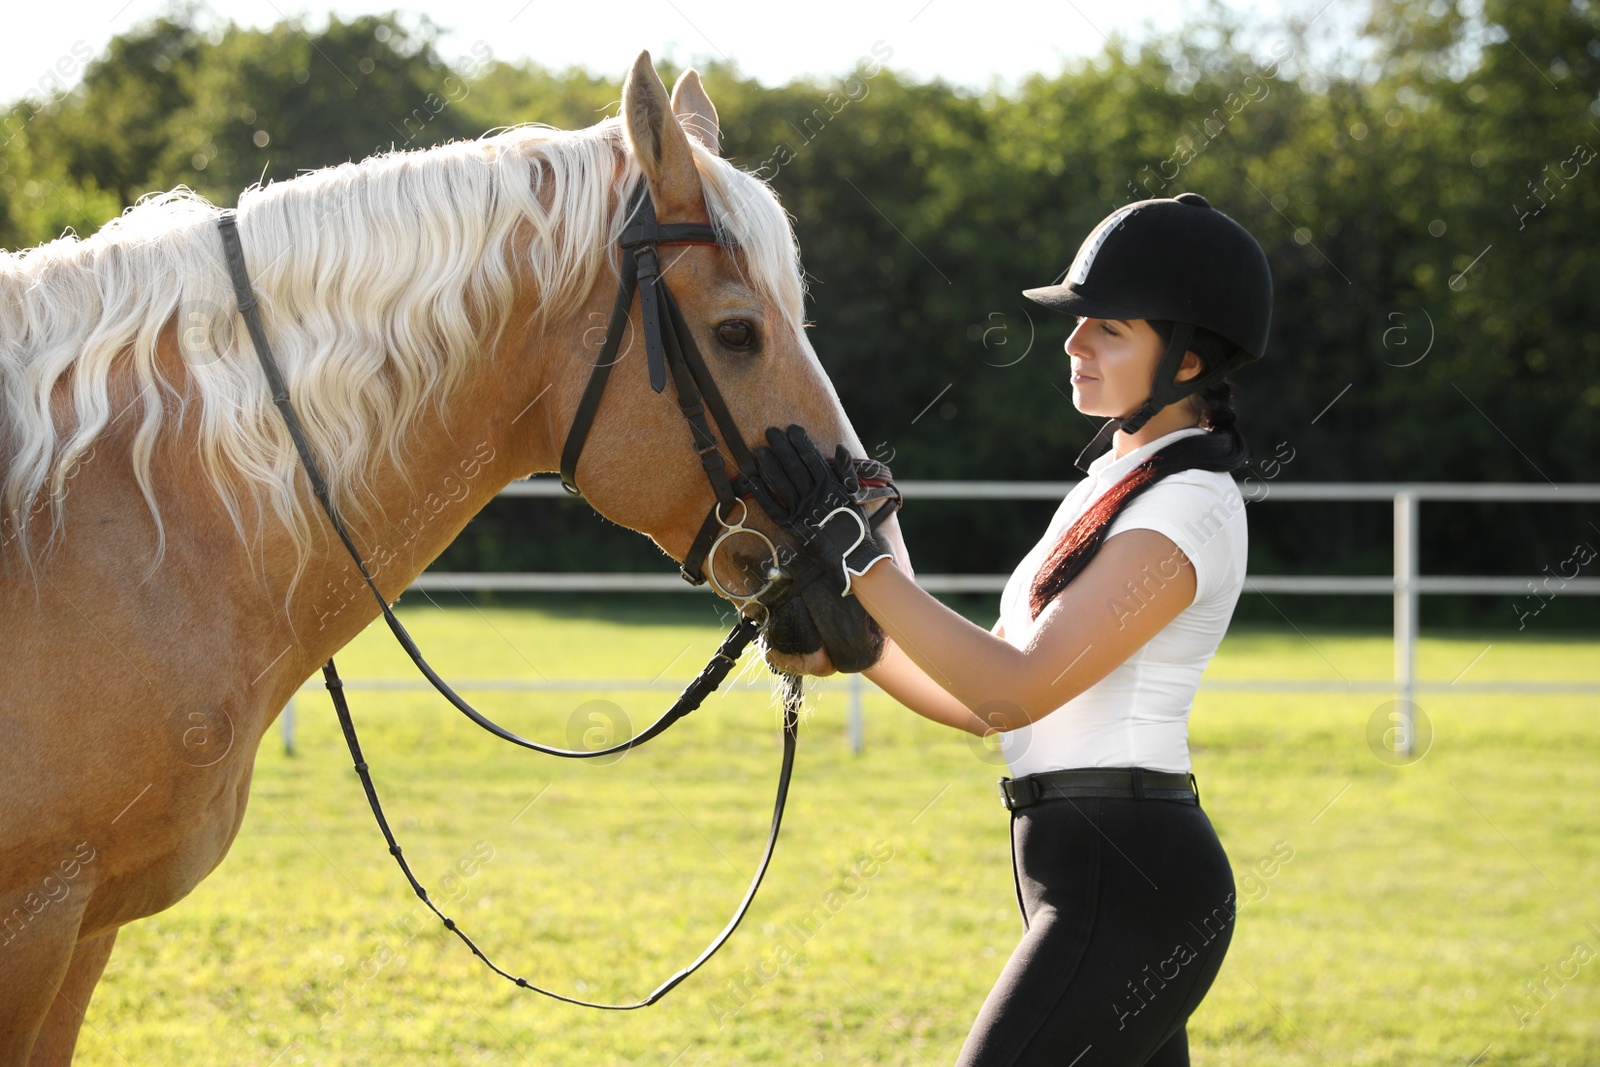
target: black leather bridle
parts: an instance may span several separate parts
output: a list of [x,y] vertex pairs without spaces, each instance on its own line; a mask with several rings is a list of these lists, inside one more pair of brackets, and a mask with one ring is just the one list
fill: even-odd
[[[619,245],[624,254],[618,289],[602,347],[577,408],[562,451],[559,474],[566,492],[579,496],[576,469],[627,329],[635,292],[639,295],[649,381],[656,394],[663,391],[670,370],[679,407],[693,434],[693,446],[716,498],[679,570],[685,580],[696,586],[709,581],[717,592],[743,610],[756,605],[764,615],[800,591],[814,575],[806,560],[782,553],[763,532],[745,525],[750,498],[780,524],[789,527],[784,506],[772,498],[738,427],[663,276],[658,246],[672,244],[707,245],[731,250],[737,248],[708,223],[658,223],[647,188],[641,182],[634,194]],[[724,585],[716,575],[717,550],[740,533],[758,539],[768,556],[761,586],[751,593],[740,593]],[[899,498],[886,466],[873,460],[856,459],[857,503],[881,499],[890,501],[871,516],[876,527],[898,508]],[[706,415],[710,415],[737,467],[730,472]]]
[[[263,329],[232,210],[222,212],[217,222],[238,306],[277,408],[293,441],[313,493],[360,572],[397,641],[434,688],[467,717],[502,740],[555,757],[585,759],[623,753],[655,737],[698,706],[723,681],[761,626],[742,611],[747,605],[759,605],[764,613],[798,591],[775,546],[764,534],[743,525],[747,498],[754,495],[774,514],[780,514],[755,476],[756,466],[660,273],[658,244],[699,243],[729,247],[709,224],[657,224],[650,198],[641,184],[632,202],[629,222],[620,241],[624,253],[621,283],[605,341],[580,404],[560,462],[564,487],[576,494],[575,468],[630,318],[633,294],[639,292],[652,388],[660,392],[671,369],[682,411],[694,431],[695,447],[717,499],[681,569],[686,579],[696,584],[707,580],[741,608],[735,624],[705,667],[658,720],[625,742],[593,750],[559,749],[521,737],[478,712],[434,671],[380,592],[332,500]],[[592,1002],[540,987],[497,966],[452,919],[443,913],[412,871],[384,813],[359,742],[333,658],[323,666],[324,680],[371,810],[390,851],[417,897],[491,970],[521,987],[570,1004],[609,1010],[629,1010],[652,1005],[699,968],[728,940],[747,912],[771,862],[781,824],[794,763],[801,692],[799,677],[784,675],[783,752],[767,843],[757,869],[732,919],[701,954],[639,1001],[615,1004]],[[757,536],[771,553],[764,583],[754,594],[741,595],[720,585],[707,563],[726,539],[741,533]],[[728,473],[704,413],[709,409],[741,469]]]
[[[693,434],[693,446],[716,498],[679,570],[686,581],[696,585],[709,581],[717,591],[742,609],[753,604],[768,609],[783,595],[781,587],[787,575],[775,544],[764,534],[743,524],[752,495],[771,514],[781,514],[759,481],[756,464],[662,275],[659,247],[670,243],[736,248],[707,223],[658,223],[646,186],[641,182],[631,199],[628,220],[618,242],[623,255],[618,290],[602,348],[592,370],[563,447],[559,469],[563,486],[571,495],[581,495],[575,472],[628,326],[636,291],[639,297],[649,379],[653,391],[662,393],[670,369],[679,407]],[[715,552],[723,543],[741,533],[762,541],[770,558],[762,586],[753,593],[740,594],[724,586],[715,575]],[[707,416],[709,411],[737,467],[729,472]]]

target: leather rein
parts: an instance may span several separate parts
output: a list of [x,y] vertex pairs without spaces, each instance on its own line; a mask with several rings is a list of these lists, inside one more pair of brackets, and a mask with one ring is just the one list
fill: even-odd
[[[639,294],[651,387],[660,393],[671,370],[680,409],[693,430],[696,451],[716,499],[680,569],[691,585],[706,582],[740,608],[737,621],[704,668],[660,718],[628,740],[593,750],[562,749],[538,743],[507,729],[478,711],[437,674],[385,600],[334,504],[268,342],[246,266],[234,210],[224,210],[216,219],[238,306],[277,408],[293,441],[313,493],[375,599],[392,634],[425,678],[449,703],[483,729],[514,745],[559,758],[588,759],[623,753],[655,737],[696,708],[721,684],[761,628],[761,621],[744,614],[745,607],[758,606],[763,616],[799,592],[816,575],[790,566],[767,535],[743,524],[751,496],[775,519],[784,514],[763,485],[755,463],[660,271],[659,244],[702,244],[733,248],[711,225],[700,223],[659,224],[646,188],[639,183],[619,245],[624,253],[618,293],[602,348],[576,412],[561,458],[561,479],[568,492],[577,495],[575,470],[629,322],[634,294]],[[797,676],[784,675],[783,750],[770,827],[762,858],[737,909],[721,932],[694,960],[635,1003],[599,1003],[557,993],[502,969],[437,905],[411,869],[385,815],[363,753],[332,656],[321,671],[371,811],[393,857],[417,897],[491,970],[518,986],[562,1002],[606,1010],[632,1010],[654,1004],[706,962],[731,937],[751,905],[773,857],[789,789],[796,749],[801,683]],[[758,537],[771,557],[760,587],[747,595],[725,588],[715,576],[716,551],[739,533]],[[856,460],[860,502],[886,497],[899,504],[887,467],[871,460]],[[708,410],[739,469],[729,473],[706,417]],[[885,505],[872,517],[875,526],[896,509]]]

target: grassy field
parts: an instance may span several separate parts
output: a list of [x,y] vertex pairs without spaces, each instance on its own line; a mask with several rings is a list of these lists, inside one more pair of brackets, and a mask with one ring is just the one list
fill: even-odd
[[[625,1013],[587,1012],[520,991],[490,974],[419,908],[384,849],[322,696],[301,698],[298,756],[285,756],[274,732],[262,749],[245,826],[224,865],[176,908],[124,930],[80,1041],[80,1064],[949,1064],[1019,933],[994,756],[890,703],[868,686],[865,752],[848,752],[842,691],[818,692],[810,702],[786,825],[766,887],[726,950],[655,1008]],[[1192,749],[1206,807],[1231,855],[1244,907],[1222,975],[1189,1025],[1197,1065],[1600,1065],[1600,750],[1594,697],[1429,693],[1419,698],[1435,729],[1431,751],[1410,766],[1389,766],[1369,750],[1366,728],[1382,694],[1201,694],[1192,722]],[[610,767],[557,761],[495,743],[434,697],[355,691],[354,708],[389,813],[413,866],[470,933],[508,970],[585,997],[635,999],[689,961],[726,921],[760,853],[779,755],[776,703],[766,685],[719,696],[663,737]],[[597,610],[409,609],[404,618],[446,677],[688,679],[720,633],[711,616],[622,615],[604,601]],[[1383,679],[1391,666],[1386,635],[1242,631],[1228,638],[1209,678]],[[1424,677],[1595,679],[1600,643],[1491,634],[1430,639],[1420,649]],[[472,693],[515,729],[558,742],[604,723],[615,701],[638,727],[669,701],[667,692]],[[347,678],[407,677],[403,658],[378,626],[340,657]]]

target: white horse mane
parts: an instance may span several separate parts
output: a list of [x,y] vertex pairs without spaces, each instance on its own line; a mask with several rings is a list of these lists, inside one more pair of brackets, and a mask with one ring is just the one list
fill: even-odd
[[[555,318],[573,311],[605,270],[614,273],[628,190],[641,178],[617,119],[576,132],[522,125],[485,138],[416,151],[392,152],[249,190],[239,199],[239,229],[268,337],[336,502],[355,517],[369,501],[371,462],[385,452],[402,471],[408,428],[429,403],[438,405],[508,324],[517,256],[537,287],[540,317]],[[134,419],[128,456],[158,532],[157,567],[166,543],[152,473],[163,432],[192,419],[207,480],[248,544],[243,495],[259,528],[268,507],[291,533],[303,569],[313,528],[295,486],[300,465],[236,310],[211,203],[182,188],[145,199],[84,241],[70,235],[19,253],[0,251],[0,547],[15,543],[27,560],[29,518],[47,505],[52,510],[52,543],[62,532],[62,504],[75,469],[122,419]],[[751,282],[800,329],[804,300],[797,251],[787,217],[767,184],[693,144],[711,221],[741,249]],[[178,328],[182,365],[158,364],[157,342],[170,322]],[[526,250],[510,242],[520,224],[535,235]]]

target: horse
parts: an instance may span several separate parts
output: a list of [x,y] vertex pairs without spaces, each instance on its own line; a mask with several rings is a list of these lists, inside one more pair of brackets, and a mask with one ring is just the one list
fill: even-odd
[[[256,750],[279,711],[316,668],[378,616],[352,561],[319,510],[238,314],[212,204],[184,189],[145,199],[93,235],[0,254],[0,470],[4,509],[0,541],[0,628],[9,643],[0,732],[0,1065],[69,1063],[91,995],[123,925],[172,907],[224,860],[245,812]],[[261,317],[331,496],[385,600],[395,600],[488,501],[514,479],[553,470],[597,354],[620,274],[618,244],[635,190],[646,188],[661,223],[709,223],[726,242],[661,246],[662,270],[743,435],[799,422],[824,449],[864,451],[803,330],[803,285],[793,231],[772,189],[720,156],[718,114],[693,70],[668,93],[646,52],[626,76],[619,115],[577,132],[530,124],[423,150],[387,153],[245,191],[235,213]],[[595,416],[577,473],[589,505],[683,561],[714,499],[671,390],[650,389],[639,344],[627,345]],[[871,667],[884,637],[857,603],[817,582],[766,618],[760,639],[770,666],[818,674]],[[787,549],[795,540],[754,506],[743,521]],[[769,559],[730,545],[713,566],[759,568]],[[904,545],[892,516],[881,529],[904,560]]]

